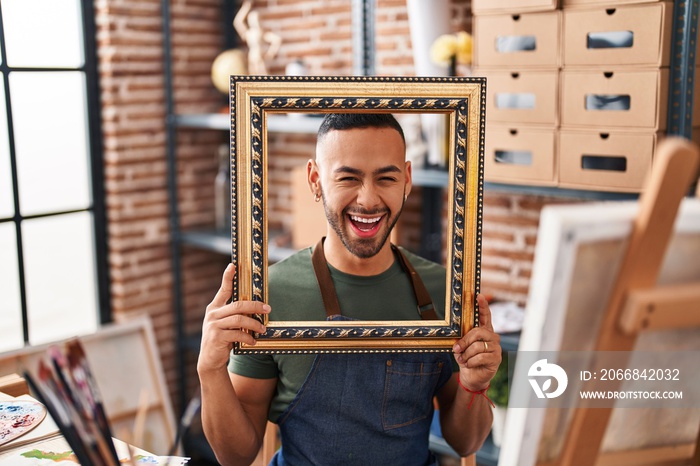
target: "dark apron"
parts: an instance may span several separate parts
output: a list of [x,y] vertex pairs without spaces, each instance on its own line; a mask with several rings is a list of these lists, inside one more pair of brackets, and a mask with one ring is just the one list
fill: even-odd
[[[429,430],[433,415],[433,398],[452,375],[451,359],[447,353],[398,353],[394,354],[318,354],[299,392],[278,420],[282,446],[272,459],[269,465],[411,465],[424,466],[437,464],[436,458],[428,449]],[[329,320],[351,320],[341,315],[338,299],[323,252],[322,239],[313,251],[312,260]],[[430,297],[421,279],[399,249],[392,245],[393,250],[411,281],[418,305],[418,311],[423,319],[437,319]]]

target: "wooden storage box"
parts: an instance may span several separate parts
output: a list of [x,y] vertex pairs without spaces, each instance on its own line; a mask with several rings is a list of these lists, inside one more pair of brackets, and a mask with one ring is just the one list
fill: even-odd
[[488,182],[499,182],[528,185],[553,186],[557,184],[556,147],[556,132],[554,128],[549,129],[523,126],[511,127],[503,125],[489,124],[486,128],[484,180]]
[[474,15],[489,14],[518,13],[526,12],[547,11],[556,10],[558,6],[558,0],[472,0],[472,11]]
[[562,22],[563,40],[563,54],[562,63],[564,68],[581,67],[594,67],[603,68],[614,66],[627,65],[641,67],[668,67],[670,62],[673,9],[672,1],[638,5],[628,5],[611,8],[600,8],[581,10],[564,10]]
[[488,122],[500,122],[533,125],[542,125],[553,127],[558,124],[558,100],[559,72],[555,70],[531,70],[525,69],[514,71],[474,69],[474,76],[483,76],[487,78],[487,89],[486,114]]
[[474,66],[485,68],[520,68],[525,67],[534,68],[557,69],[560,61],[559,45],[560,43],[561,11],[551,11],[553,12],[503,15],[474,16],[474,37],[475,43]]
[[653,131],[637,132],[608,132],[563,130],[559,131],[559,187],[607,191],[638,192],[642,189],[647,175],[652,165],[653,155],[658,139],[663,133]]
[[607,7],[611,7],[614,8],[620,5],[629,4],[657,3],[663,0],[561,0],[561,5],[563,9],[576,8]]
[[561,106],[560,121],[563,128],[575,127],[604,128],[665,129],[667,121],[667,110],[669,74],[668,69],[647,70],[623,69],[618,68],[613,71],[574,71],[564,70],[561,74]]

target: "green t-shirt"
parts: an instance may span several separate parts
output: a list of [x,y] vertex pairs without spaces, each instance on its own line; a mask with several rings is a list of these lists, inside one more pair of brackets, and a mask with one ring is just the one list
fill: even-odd
[[[397,260],[388,270],[376,276],[359,276],[347,274],[329,266],[343,316],[360,320],[421,320],[410,281]],[[322,321],[327,319],[318,284],[311,261],[311,248],[306,248],[286,259],[271,266],[268,273],[268,297],[271,309],[270,320]],[[242,376],[257,378],[278,378],[277,390],[270,409],[269,419],[275,421],[294,398],[304,382],[316,355],[235,355],[231,354],[228,370]],[[446,271],[443,267],[402,249],[404,253],[423,281],[432,299],[439,318],[444,318]]]

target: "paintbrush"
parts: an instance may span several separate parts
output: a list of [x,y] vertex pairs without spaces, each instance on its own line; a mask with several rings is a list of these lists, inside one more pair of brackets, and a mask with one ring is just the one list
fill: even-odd
[[89,413],[88,403],[80,389],[76,387],[72,373],[67,366],[67,361],[57,346],[50,346],[47,352],[47,356],[52,365],[44,365],[42,360],[40,364],[40,374],[44,375],[46,380],[50,380],[63,402],[70,416],[74,419],[74,423],[79,434],[88,448],[88,452],[97,464],[108,466],[102,451],[99,435],[93,427],[94,423]]
[[201,394],[197,393],[189,402],[181,417],[177,427],[176,436],[167,456],[171,457],[175,455],[179,446],[181,440],[184,434],[190,426],[196,413],[198,412],[201,406]]
[[[52,372],[49,366],[40,361],[40,379],[47,380],[50,382],[50,387],[55,388],[58,395],[59,401],[62,401],[68,414],[76,428],[77,433],[83,441],[94,465],[110,466],[109,458],[102,453],[101,442],[99,436],[94,427],[94,423],[85,409],[86,402],[80,391],[71,384],[72,376],[69,371],[68,377],[59,378],[57,373]],[[58,355],[55,366],[58,371],[62,372],[61,365],[61,357]]]
[[84,428],[94,442],[102,463],[106,465],[116,465],[117,461],[111,453],[110,446],[112,439],[104,435],[95,417],[94,400],[84,376],[79,368],[74,370],[69,364],[65,356],[59,350],[55,349],[49,353],[57,370],[66,375],[61,378],[71,396],[74,408],[76,409],[83,423]]
[[91,403],[94,418],[98,428],[107,445],[111,459],[110,464],[119,464],[119,458],[112,440],[112,434],[106,414],[99,389],[90,369],[82,344],[77,339],[66,343],[67,356],[68,362],[74,377],[80,380],[80,384],[84,383],[85,390],[89,395],[88,397]]
[[199,391],[188,403],[182,415],[177,427],[176,436],[168,453],[166,462],[164,466],[169,466],[175,455],[180,444],[182,437],[190,426],[195,415],[199,410],[201,406],[201,394]]
[[44,405],[76,456],[80,464],[92,464],[91,456],[88,453],[82,440],[79,435],[76,427],[62,402],[58,399],[58,395],[55,388],[48,386],[51,384],[45,373],[41,374],[47,370],[40,360],[40,380],[38,383],[29,372],[25,370],[23,375],[29,386],[34,393],[36,398]]
[[116,465],[118,460],[114,459],[109,448],[113,440],[109,437],[105,437],[95,417],[94,399],[83,374],[79,368],[75,370],[69,366],[67,359],[57,348],[53,347],[49,349],[49,354],[56,370],[60,376],[59,380],[67,389],[67,393],[71,396],[71,400],[80,417],[83,422],[83,426],[96,446],[102,463],[106,465]]
[[67,362],[63,354],[57,346],[52,345],[48,348],[47,353],[48,357],[51,362],[53,367],[53,371],[56,376],[58,386],[67,397],[72,404],[76,403],[72,390],[68,383],[65,372],[67,371]]

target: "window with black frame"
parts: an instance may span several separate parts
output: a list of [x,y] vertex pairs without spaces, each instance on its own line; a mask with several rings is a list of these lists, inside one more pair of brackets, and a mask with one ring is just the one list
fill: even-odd
[[27,344],[40,344],[94,331],[102,323],[110,320],[110,313],[106,258],[106,235],[99,103],[96,60],[93,2],[80,0],[1,0],[0,13],[0,352],[19,348]]

